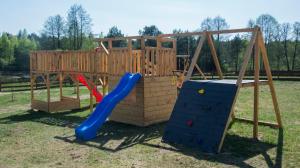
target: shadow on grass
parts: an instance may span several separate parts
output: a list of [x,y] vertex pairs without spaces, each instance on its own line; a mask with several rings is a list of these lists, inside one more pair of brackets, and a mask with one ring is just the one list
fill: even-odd
[[[222,153],[215,155],[210,155],[200,152],[196,149],[193,149],[178,145],[154,144],[148,140],[161,138],[163,134],[165,124],[163,123],[145,127],[140,127],[119,123],[109,121],[104,124],[100,130],[97,137],[91,141],[86,142],[78,140],[73,136],[57,136],[54,138],[70,143],[75,143],[92,147],[111,152],[116,152],[133,146],[137,144],[145,145],[145,146],[182,153],[182,154],[193,157],[199,160],[204,160],[223,163],[229,165],[234,165],[240,167],[253,167],[245,162],[247,160],[258,155],[262,155],[264,158],[268,167],[281,167],[282,165],[283,130],[279,128],[278,135],[278,140],[277,145],[260,141],[256,141],[250,138],[241,137],[236,135],[227,134],[224,143]],[[48,113],[28,111],[28,113],[14,115],[3,118],[0,119],[0,124],[6,124],[29,121],[38,122],[49,125],[74,128],[79,125],[82,121],[86,119],[86,115],[81,116],[77,115],[82,111],[87,109],[82,109],[80,110],[58,113]],[[277,146],[276,157],[273,161],[270,156],[266,151]]]
[[[251,138],[242,137],[235,135],[231,135],[227,134],[224,143],[223,148],[221,153],[217,154],[210,154],[204,153],[194,148],[189,148],[181,145],[171,144],[167,145],[169,146],[153,144],[145,142],[142,144],[147,146],[176,152],[181,153],[185,155],[193,157],[199,160],[203,160],[222,163],[229,165],[233,165],[239,167],[254,167],[244,162],[247,160],[256,156],[261,155],[263,156],[268,167],[273,168],[282,167],[283,143],[283,129],[279,129],[278,134],[278,138],[277,145],[261,141],[258,141]],[[277,147],[276,156],[273,162],[269,154],[266,152],[270,149],[276,147]]]
[[83,107],[83,108],[75,110],[63,112],[54,113],[50,113],[39,111],[38,112],[31,110],[29,110],[25,113],[12,115],[7,117],[1,118],[0,119],[0,124],[8,124],[27,121],[38,122],[49,125],[65,127],[74,128],[78,125],[84,120],[85,120],[87,116],[86,115],[82,116],[79,116],[78,113],[82,112],[90,108],[88,107]]
[[117,152],[124,149],[131,147],[137,144],[141,144],[152,139],[160,138],[162,136],[164,125],[163,123],[150,126],[146,127],[139,127],[126,124],[119,123],[111,121],[108,121],[102,126],[96,138],[89,141],[82,141],[77,139],[73,136],[65,137],[56,136],[55,138],[71,143],[76,143],[87,146],[92,147],[111,152]]

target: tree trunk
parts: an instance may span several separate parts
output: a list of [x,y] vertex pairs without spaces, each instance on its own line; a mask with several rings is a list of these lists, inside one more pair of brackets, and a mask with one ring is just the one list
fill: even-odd
[[290,69],[288,57],[287,43],[287,41],[285,38],[284,45],[284,53],[286,60],[287,71],[290,71]]
[[295,60],[297,53],[298,39],[297,37],[295,41],[294,51],[292,63],[292,71],[294,71],[295,67]]

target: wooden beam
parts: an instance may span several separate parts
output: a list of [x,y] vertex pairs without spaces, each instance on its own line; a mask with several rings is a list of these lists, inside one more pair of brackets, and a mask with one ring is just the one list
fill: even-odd
[[[90,88],[90,112],[94,111],[93,110],[93,86],[89,84]],[[93,79],[93,75],[90,75],[90,80],[92,83]]]
[[47,94],[47,105],[48,109],[47,112],[50,112],[50,100],[51,102],[50,95],[50,79],[49,74],[48,72],[46,76],[46,80]]
[[192,73],[197,62],[201,51],[203,45],[205,40],[206,40],[206,35],[201,36],[201,39],[200,39],[196,49],[190,65],[189,69],[185,78],[184,81],[186,81],[190,79],[192,75]]
[[[279,128],[279,125],[278,124],[264,121],[258,121],[258,125],[261,125],[268,126],[272,128]],[[234,120],[241,121],[241,122],[245,122],[253,124],[254,122],[253,120],[245,118],[239,117],[234,117]]]
[[60,96],[60,101],[61,101],[63,96],[62,91],[62,89],[63,85],[62,87],[63,83],[63,76],[61,71],[59,74],[59,82]]
[[222,72],[218,58],[214,45],[212,38],[212,35],[209,33],[207,33],[207,39],[210,49],[214,63],[215,66],[219,77],[219,79],[223,79],[223,75]]
[[142,75],[144,76],[145,74],[145,39],[143,38],[141,38],[141,62],[140,66],[142,67],[140,67]]
[[256,38],[255,46],[254,49],[255,49],[254,56],[254,104],[253,125],[253,138],[258,139],[258,122],[259,104],[259,70],[260,72],[259,61],[260,57],[259,56],[259,51],[258,38]]
[[30,73],[30,80],[31,94],[31,101],[34,100],[34,85],[33,87],[35,80],[33,73]]
[[[211,31],[207,31],[208,33],[213,34],[220,34],[235,33],[250,32],[254,32],[255,30],[255,28],[243,28],[241,29],[231,29],[227,30]],[[203,35],[205,31],[201,31],[199,32],[190,32],[180,33],[164,34],[158,35],[161,37],[175,37],[173,36],[177,37],[192,36],[199,35]]]
[[259,31],[259,44],[262,55],[263,61],[264,66],[268,80],[270,90],[272,98],[274,109],[276,115],[276,119],[278,124],[280,128],[282,128],[282,124],[280,112],[279,107],[275,90],[272,77],[271,70],[269,64],[267,53],[267,51],[264,44],[263,37],[261,31]]
[[[176,36],[177,37],[192,36],[197,35],[201,35],[205,34],[206,31],[196,31],[198,32],[191,32],[179,33],[163,34],[156,36],[132,36],[122,37],[104,38],[96,38],[95,41],[105,42],[110,40],[114,41],[118,41],[130,39],[143,39],[141,38],[148,39],[155,39],[158,37],[172,37]],[[254,32],[255,30],[255,28],[242,28],[240,29],[230,29],[226,30],[212,31],[207,31],[208,32],[211,34],[220,34],[235,33],[250,32]]]
[[107,55],[109,55],[109,52],[104,45],[102,41],[100,43],[101,48],[104,50]]
[[195,66],[199,73],[200,73],[204,80],[207,80],[206,76],[204,74],[198,65],[199,64],[195,64]]
[[246,69],[251,55],[253,47],[255,43],[257,36],[257,30],[258,30],[257,28],[255,32],[253,32],[253,33],[249,44],[246,50],[244,58],[243,58],[244,60],[241,67],[238,78],[236,84],[237,85],[240,87],[242,85],[242,81],[245,74]]
[[[252,35],[250,42],[246,50],[246,52],[244,58],[244,59],[241,70],[240,71],[238,79],[236,83],[237,87],[236,95],[235,96],[232,105],[229,116],[231,117],[234,116],[234,109],[235,105],[239,92],[240,89],[242,85],[242,80],[244,76],[246,69],[248,63],[250,58],[253,47],[257,37],[258,31],[258,27],[255,28],[256,31],[253,32]],[[225,129],[222,136],[221,141],[218,147],[218,152],[220,152],[223,144],[224,142],[225,137],[228,127],[230,123],[230,119],[229,118],[226,124]]]

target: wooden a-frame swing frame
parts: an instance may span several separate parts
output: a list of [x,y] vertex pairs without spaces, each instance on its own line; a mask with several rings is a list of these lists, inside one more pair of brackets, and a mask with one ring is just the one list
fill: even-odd
[[[212,37],[213,34],[240,33],[247,32],[252,33],[251,39],[249,43],[245,52],[244,58],[239,72],[238,78],[236,82],[237,87],[237,91],[231,109],[230,116],[235,120],[239,120],[252,123],[253,125],[253,138],[258,140],[258,125],[266,125],[275,128],[282,128],[282,123],[276,94],[273,82],[271,70],[268,59],[267,51],[264,42],[262,33],[259,27],[254,28],[238,29],[227,30],[213,31],[193,32],[176,34],[164,34],[160,36],[164,37],[181,36],[202,35],[200,39],[189,67],[185,67],[183,74],[185,76],[184,81],[190,80],[195,67],[200,73],[204,79],[206,79],[204,75],[201,70],[197,64],[203,44],[206,40],[208,42],[213,60],[219,79],[223,79],[223,75],[217,55],[213,42]],[[253,120],[249,119],[242,118],[238,118],[234,116],[234,108],[235,104],[240,88],[250,86],[254,87]],[[259,85],[268,85],[270,90],[271,95],[274,108],[277,123],[272,123],[258,120],[259,108]],[[243,79],[245,75],[246,69],[252,54],[254,47],[254,81],[250,83],[244,84]],[[264,68],[267,76],[267,80],[263,81],[259,80],[260,76],[260,64],[259,62],[262,57]],[[229,119],[226,124],[225,129],[222,136],[221,142],[218,148],[218,153],[221,150],[225,137],[227,130],[231,120]]]

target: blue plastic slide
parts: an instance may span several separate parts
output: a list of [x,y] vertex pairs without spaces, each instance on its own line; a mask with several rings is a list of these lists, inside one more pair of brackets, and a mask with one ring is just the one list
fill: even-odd
[[83,140],[88,140],[92,139],[96,137],[97,131],[103,124],[111,113],[115,106],[123,99],[127,96],[134,87],[139,79],[143,76],[142,75],[138,73],[136,74],[126,73],[121,79],[115,89],[111,91],[112,92],[105,96],[101,103],[100,103],[96,106],[95,110],[80,126],[75,129],[75,133],[77,138]]

